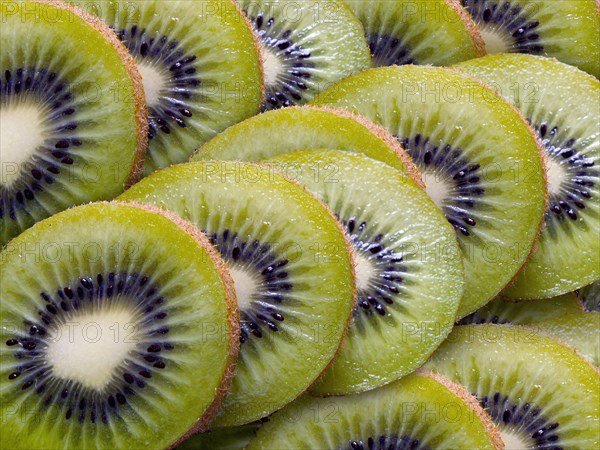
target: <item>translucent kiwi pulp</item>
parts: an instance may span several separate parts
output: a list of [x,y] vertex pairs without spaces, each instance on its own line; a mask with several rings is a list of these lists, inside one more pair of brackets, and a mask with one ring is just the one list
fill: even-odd
[[365,154],[371,158],[382,161],[408,175],[416,182],[421,184],[420,176],[410,157],[401,147],[396,139],[382,127],[367,119],[344,110],[310,106],[284,108],[259,114],[227,129],[205,144],[192,156],[191,161],[217,160],[260,161],[295,150],[306,149],[333,149]]
[[239,327],[233,285],[225,266],[203,235],[180,219],[133,205],[101,203],[73,208],[40,222],[10,242],[0,256],[0,318],[2,325],[0,348],[0,396],[2,408],[2,431],[0,441],[2,448],[167,448],[187,433],[205,428],[216,410],[231,380],[234,360],[239,346]]
[[332,83],[370,66],[369,49],[360,23],[346,4],[340,0],[237,0],[240,7],[248,17],[258,36],[261,43],[266,96],[261,109],[266,110],[305,103]]
[[500,97],[471,78],[450,69],[418,66],[377,67],[346,78],[314,99],[315,104],[343,107],[372,119],[396,136],[421,171],[428,193],[454,227],[465,259],[466,286],[458,317],[468,315],[493,298],[508,284],[525,262],[539,233],[545,208],[546,195],[541,150],[533,132],[516,110]]
[[572,0],[566,1],[544,0],[461,0],[462,5],[467,9],[480,28],[487,52],[491,54],[504,53],[522,53],[554,57],[566,63],[577,67],[595,76],[600,78],[600,3],[596,0]]
[[537,333],[533,330],[521,326],[485,324],[456,327],[446,342],[440,347],[431,360],[425,367],[462,385],[475,395],[500,429],[506,448],[530,448],[534,449],[567,448],[591,449],[600,446],[600,380],[598,371],[572,350],[549,337]]
[[198,146],[229,126],[257,113],[262,100],[263,89],[259,50],[250,26],[231,0],[168,1],[154,0],[100,1],[74,1],[98,16],[110,25],[136,60],[142,74],[148,107],[149,121],[149,141],[148,156],[144,169],[146,174],[169,165],[186,161]]
[[139,175],[147,141],[147,124],[141,79],[134,62],[104,23],[60,3],[26,2],[1,2],[0,55],[0,246],[35,223],[71,206],[96,200],[110,199],[121,193],[125,186],[135,181]]
[[257,432],[257,436],[249,443],[248,450],[269,449],[341,449],[346,450],[401,449],[427,450],[434,449],[503,449],[498,432],[476,401],[466,390],[442,377],[426,373],[417,373],[384,387],[363,393],[341,397],[317,398],[305,396],[277,413]]
[[313,388],[318,394],[344,394],[372,389],[396,380],[421,366],[452,329],[463,291],[464,277],[460,252],[452,227],[423,190],[403,178],[395,169],[365,156],[341,151],[297,151],[268,161],[301,181],[327,204],[342,223],[353,248],[359,301],[353,311],[353,320],[343,346],[330,367]]
[[190,162],[160,171],[143,180],[121,196],[122,199],[154,204],[177,213],[203,230],[230,266],[235,283],[241,318],[241,350],[233,386],[213,427],[241,425],[264,417],[288,403],[308,388],[328,365],[337,352],[347,327],[354,301],[354,275],[348,243],[340,226],[326,207],[302,187],[270,169],[249,163],[223,162]]
[[539,136],[546,154],[549,201],[539,242],[534,253],[513,284],[502,295],[506,297],[527,299],[553,297],[576,290],[600,278],[600,130],[598,126],[600,107],[600,82],[590,75],[556,60],[529,55],[493,55],[459,65],[460,69],[475,75],[493,86],[505,97],[521,110]]
[[485,55],[485,45],[474,22],[466,11],[454,0],[376,0],[372,1],[356,0],[346,0],[364,26],[371,53],[374,66],[382,66],[412,64],[429,64],[441,66],[449,65]]

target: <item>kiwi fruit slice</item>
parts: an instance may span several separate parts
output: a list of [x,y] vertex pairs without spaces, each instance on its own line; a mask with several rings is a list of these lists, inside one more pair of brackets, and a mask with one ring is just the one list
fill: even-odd
[[366,392],[342,397],[317,398],[306,396],[273,415],[270,421],[263,426],[248,446],[247,450],[270,449],[335,449],[360,450],[383,449],[497,449],[503,448],[497,429],[474,398],[463,388],[438,375],[418,372],[381,388]]
[[372,57],[373,67],[410,64],[428,64],[440,66],[450,65],[485,55],[485,45],[477,27],[469,15],[456,0],[373,0],[369,1],[359,0],[346,0],[364,26]]
[[176,450],[242,450],[246,448],[258,430],[268,418],[263,421],[259,421],[248,424],[235,427],[228,427],[220,428],[202,433],[198,433],[192,436],[177,447]]
[[73,208],[40,222],[10,242],[0,255],[0,319],[2,326],[2,341],[0,345],[0,394],[2,413],[1,447],[26,449],[49,448],[142,448],[150,444],[156,448],[166,448],[181,440],[189,433],[206,428],[225,393],[233,374],[233,366],[239,345],[239,327],[234,288],[225,265],[203,235],[187,222],[153,208],[115,203],[98,203]]
[[287,106],[304,104],[331,84],[351,74],[369,67],[371,63],[369,50],[361,23],[346,4],[339,0],[238,0],[239,5],[249,19],[259,38],[263,61],[263,67],[266,95],[262,107],[263,111]]
[[[454,227],[465,259],[466,291],[457,315],[464,317],[494,298],[512,279],[525,262],[530,253],[542,223],[546,199],[544,172],[540,146],[528,124],[511,105],[489,89],[467,76],[450,69],[420,66],[376,67],[344,79],[317,97],[313,102],[349,109],[379,123],[396,137],[420,169],[429,195]],[[528,170],[516,171],[519,166]]]
[[207,234],[211,242],[229,264],[235,283],[241,319],[241,351],[232,387],[214,424],[215,428],[246,424],[266,416],[287,404],[307,389],[327,367],[337,352],[351,316],[354,299],[354,274],[348,242],[339,223],[321,202],[298,184],[284,177],[271,168],[249,163],[215,161],[186,163],[160,171],[143,180],[122,195],[120,199],[155,204],[182,216]]
[[566,1],[544,0],[461,0],[462,4],[472,16],[474,21],[479,25],[487,53],[491,54],[508,53],[521,53],[554,57],[566,63],[577,67],[595,76],[600,78],[600,3],[596,0],[574,0]]
[[600,312],[600,280],[599,280],[579,290],[577,294],[581,301],[585,310],[590,311],[596,311]]
[[[505,97],[520,109],[536,131],[543,145],[547,161],[547,172],[549,199],[544,225],[536,250],[515,281],[502,295],[508,298],[525,299],[554,297],[576,290],[600,278],[600,163],[600,132],[598,126],[598,112],[600,108],[600,82],[592,76],[556,60],[530,55],[513,54],[509,55],[493,55],[459,65],[461,69],[480,78],[495,87]],[[527,172],[528,167],[522,167],[520,171]]]
[[422,184],[418,170],[408,155],[390,133],[379,125],[365,118],[341,109],[307,106],[273,110],[257,115],[229,128],[206,143],[191,157],[191,161],[213,160],[262,161],[294,150],[307,149],[333,149],[365,154],[371,158],[379,160],[409,175],[415,182]]
[[108,23],[136,60],[143,77],[149,116],[149,140],[148,155],[144,168],[145,174],[172,164],[186,161],[198,146],[229,126],[257,113],[263,98],[262,72],[258,44],[249,24],[232,0],[173,1],[151,0],[121,1],[83,3],[85,7]]
[[345,232],[353,247],[358,295],[357,304],[353,311],[353,320],[343,346],[328,370],[312,389],[319,394],[344,394],[372,389],[394,381],[411,372],[424,363],[452,329],[463,292],[464,278],[461,256],[452,227],[422,189],[406,180],[396,169],[362,155],[340,151],[309,151],[292,152],[266,162],[282,169],[287,174],[293,174],[329,206],[344,226]]
[[494,300],[472,314],[463,318],[460,323],[463,324],[474,324],[489,323],[502,324],[506,323],[523,324],[535,323],[567,314],[576,313],[581,313],[582,309],[577,298],[573,293],[569,293],[562,296],[550,299],[546,299],[515,301],[510,301],[500,298]]
[[600,443],[598,431],[600,424],[600,378],[598,370],[570,349],[551,338],[526,327],[509,325],[483,324],[456,327],[449,337],[436,352],[426,368],[446,376],[475,395],[500,429],[506,448],[530,448],[537,449],[560,448],[597,448]]
[[[147,122],[141,78],[133,60],[108,27],[98,20],[79,10],[58,2],[1,2],[2,25],[0,32],[0,190],[0,247],[35,223],[71,206],[97,200],[108,200],[118,195],[139,177],[147,141]],[[117,86],[120,94],[118,98],[113,95]]]

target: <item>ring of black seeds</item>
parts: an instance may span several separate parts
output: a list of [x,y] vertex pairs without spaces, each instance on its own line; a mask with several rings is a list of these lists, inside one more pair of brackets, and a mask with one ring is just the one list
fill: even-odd
[[478,225],[472,212],[478,208],[478,200],[486,193],[481,180],[480,165],[469,161],[464,157],[463,152],[460,148],[454,148],[448,144],[440,143],[436,145],[427,138],[423,138],[419,133],[412,138],[408,137],[399,138],[400,142],[408,152],[422,172],[428,172],[429,168],[433,168],[436,178],[452,184],[445,203],[441,208],[447,219],[457,232],[465,236],[470,236],[473,228]]
[[531,19],[527,10],[517,4],[513,5],[508,1],[501,2],[497,2],[486,0],[462,0],[462,4],[469,12],[476,22],[483,23],[503,29],[513,39],[513,46],[509,51],[513,52],[539,55],[544,53],[544,49],[538,31],[539,21]]
[[369,287],[365,289],[359,289],[357,303],[353,313],[356,320],[362,316],[373,317],[375,313],[381,316],[385,316],[389,307],[394,304],[393,296],[399,293],[403,282],[403,276],[407,270],[403,263],[403,256],[385,247],[382,241],[385,235],[381,234],[372,235],[367,228],[367,223],[363,221],[358,221],[354,218],[342,221],[348,236],[355,250],[373,264],[376,273],[369,281]]
[[562,450],[563,447],[556,444],[560,439],[560,427],[559,423],[550,421],[542,415],[539,407],[528,403],[516,404],[510,401],[508,397],[497,392],[491,397],[484,396],[480,399],[480,403],[490,415],[493,421],[498,424],[502,424],[515,433],[531,437],[531,448],[541,448],[555,450]]
[[[147,277],[136,273],[108,273],[82,278],[54,292],[40,292],[45,306],[36,312],[40,318],[38,322],[24,321],[26,332],[10,337],[4,344],[13,350],[14,357],[18,360],[18,367],[7,377],[23,391],[34,390],[36,395],[42,396],[45,407],[54,402],[64,407],[66,419],[76,418],[81,424],[86,421],[107,423],[111,414],[119,414],[120,405],[126,405],[129,397],[135,395],[135,390],[144,388],[153,371],[163,369],[168,365],[160,352],[173,350],[175,346],[166,339],[170,329],[160,323],[168,316],[168,306],[157,285],[150,282]],[[107,386],[101,390],[92,389],[72,380],[63,380],[52,376],[52,370],[45,360],[44,348],[49,335],[49,328],[69,321],[72,313],[83,312],[95,302],[107,300],[117,296],[131,303],[132,309],[142,312],[140,327],[146,332],[136,335],[140,342],[139,347],[120,367],[124,369],[115,374]]]
[[430,450],[430,447],[422,445],[418,439],[415,439],[407,435],[402,437],[394,436],[381,436],[377,438],[369,437],[365,442],[362,440],[351,440],[344,450]]
[[17,210],[23,209],[23,205],[33,200],[36,192],[43,191],[46,186],[53,184],[57,176],[75,162],[70,148],[83,145],[76,132],[78,125],[76,121],[67,119],[75,113],[73,94],[70,90],[68,81],[60,77],[56,73],[46,69],[26,68],[19,68],[15,70],[3,70],[0,79],[0,103],[4,108],[11,104],[24,103],[31,100],[42,109],[47,109],[47,122],[59,124],[52,129],[42,145],[36,151],[19,169],[21,174],[12,184],[0,186],[0,220],[7,216],[12,220],[16,220]]
[[151,33],[144,29],[139,29],[136,24],[128,28],[118,30],[117,35],[136,59],[138,64],[147,63],[164,68],[169,75],[168,81],[163,88],[160,104],[148,105],[149,139],[153,139],[159,131],[165,134],[170,134],[172,127],[187,128],[187,120],[194,115],[188,101],[193,98],[193,93],[200,88],[201,82],[195,66],[196,56],[188,54],[178,41],[156,33]]
[[233,267],[238,268],[256,276],[260,280],[257,291],[253,295],[251,299],[252,306],[240,310],[241,329],[240,340],[242,344],[252,337],[262,338],[265,333],[279,331],[278,322],[282,322],[285,318],[278,305],[286,301],[287,294],[294,288],[288,277],[286,266],[290,263],[287,259],[278,257],[270,245],[260,243],[257,239],[250,242],[241,239],[235,232],[226,229],[221,233],[215,233],[209,234],[209,239],[225,260]]
[[416,60],[411,57],[412,52],[411,48],[397,37],[386,35],[379,35],[374,33],[367,36],[368,43],[372,57],[374,67],[397,65],[416,64]]
[[262,106],[262,111],[284,107],[291,106],[303,99],[303,91],[307,90],[306,80],[311,78],[311,73],[305,69],[314,67],[314,63],[305,60],[310,57],[311,53],[292,41],[290,38],[292,31],[288,29],[283,31],[273,17],[266,18],[262,15],[252,16],[244,11],[253,25],[264,47],[271,51],[282,62],[286,72],[278,81],[276,85],[265,85],[265,96],[266,100]]

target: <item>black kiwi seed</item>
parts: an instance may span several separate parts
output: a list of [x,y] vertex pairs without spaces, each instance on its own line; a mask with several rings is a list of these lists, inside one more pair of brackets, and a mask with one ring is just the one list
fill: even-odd
[[[144,389],[147,383],[131,373],[135,373],[145,379],[151,379],[153,368],[164,369],[167,365],[166,360],[157,356],[162,349],[171,350],[175,347],[165,339],[169,332],[168,327],[157,325],[168,317],[167,303],[160,294],[160,288],[144,276],[122,272],[112,273],[79,278],[74,282],[56,290],[54,295],[47,292],[40,292],[40,298],[45,302],[45,309],[52,315],[52,319],[42,311],[38,311],[43,323],[48,324],[54,323],[61,324],[71,319],[69,311],[77,309],[95,308],[110,299],[127,302],[133,311],[143,311],[146,306],[152,303],[156,305],[152,314],[142,317],[137,338],[146,344],[143,348],[154,356],[143,352],[132,355],[123,364],[122,371],[115,375],[108,385],[101,391],[93,391],[74,381],[54,378],[43,349],[48,338],[45,327],[40,323],[34,323],[30,320],[26,321],[23,334],[10,337],[5,343],[8,348],[12,349],[16,362],[15,367],[8,376],[9,381],[18,381],[21,390],[28,390],[34,386],[36,394],[42,396],[48,404],[55,398],[66,408],[65,419],[76,417],[79,422],[90,421],[94,424],[98,419],[107,424],[110,411],[114,411],[127,402],[127,397],[135,394],[135,389]],[[82,295],[76,295],[79,287],[83,291]],[[156,336],[161,336],[160,341],[156,341]],[[151,367],[146,362],[154,363]]]
[[466,236],[470,236],[473,228],[477,226],[477,222],[471,213],[478,208],[479,199],[486,193],[481,178],[480,165],[468,160],[460,148],[453,148],[450,144],[439,143],[435,144],[421,134],[417,134],[413,137],[398,138],[400,142],[423,172],[427,172],[431,168],[435,173],[436,179],[443,181],[449,185],[449,191],[445,203],[441,208],[447,219],[453,226],[456,232]]
[[252,306],[240,310],[241,328],[240,342],[245,342],[252,336],[259,338],[263,337],[263,333],[270,331],[275,332],[279,330],[277,323],[286,320],[278,305],[284,301],[289,291],[293,290],[293,285],[289,282],[286,268],[288,260],[277,256],[273,248],[256,240],[249,242],[243,240],[234,232],[226,229],[221,233],[209,233],[209,239],[223,257],[227,261],[234,267],[242,268],[262,281],[257,283],[258,289],[254,294],[252,299]]
[[[8,216],[12,220],[16,220],[16,211],[35,198],[35,193],[44,190],[44,186],[53,184],[57,175],[74,163],[73,156],[68,149],[82,144],[76,133],[78,125],[75,121],[70,121],[65,125],[58,125],[49,131],[46,140],[36,151],[35,157],[31,158],[20,169],[20,176],[9,185],[3,185],[0,189],[0,220]],[[39,99],[41,104],[47,105],[47,123],[65,124],[65,116],[69,116],[75,113],[75,101],[74,96],[69,90],[67,81],[60,78],[57,74],[46,69],[34,68],[16,68],[5,70],[0,79],[0,96],[3,102],[10,102],[12,98],[26,97]]]
[[380,436],[375,438],[371,437],[365,440],[351,440],[345,448],[347,450],[426,450],[430,450],[430,447],[422,445],[419,440],[407,435],[401,437],[390,435],[392,436]]
[[153,139],[159,132],[170,134],[173,127],[187,128],[186,119],[192,117],[191,107],[187,103],[192,97],[192,91],[202,84],[195,67],[196,56],[187,53],[180,42],[139,28],[135,24],[128,28],[118,30],[117,35],[136,59],[139,64],[147,62],[164,69],[168,76],[168,82],[164,89],[164,93],[159,104],[148,105],[149,115],[149,138]]
[[544,51],[544,47],[541,42],[540,36],[538,31],[540,23],[536,20],[532,19],[527,9],[517,4],[512,4],[508,1],[501,2],[488,0],[461,0],[462,5],[467,9],[476,22],[501,29],[513,40],[513,48],[510,50],[514,52],[541,55]]

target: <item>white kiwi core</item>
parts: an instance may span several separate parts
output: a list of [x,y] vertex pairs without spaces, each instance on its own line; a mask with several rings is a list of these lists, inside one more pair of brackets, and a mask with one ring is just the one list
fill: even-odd
[[249,271],[243,268],[235,267],[230,267],[230,272],[234,281],[234,285],[238,302],[238,308],[243,309],[249,307],[251,303],[252,296],[256,292],[258,287],[256,278],[249,273]]
[[166,85],[168,80],[167,75],[161,68],[151,64],[145,63],[139,63],[138,67],[141,74],[146,98],[147,105],[152,106],[158,104],[160,99],[160,94]]
[[284,69],[283,63],[275,53],[270,49],[262,45],[263,64],[264,74],[264,81],[266,85],[272,85],[276,84],[278,80]]
[[526,442],[522,437],[515,433],[507,430],[501,430],[501,437],[505,445],[505,450],[524,450],[532,448],[531,443]]
[[368,288],[371,280],[375,274],[375,269],[371,261],[367,257],[360,253],[356,252],[355,255],[355,263],[356,281],[356,285],[359,290],[364,290]]
[[552,158],[547,158],[547,172],[548,190],[550,195],[554,195],[558,196],[561,192],[562,187],[563,183],[566,179],[567,174],[564,168],[559,162]]
[[441,210],[444,205],[450,189],[450,184],[446,181],[440,178],[440,174],[435,172],[424,172],[422,176],[423,180],[426,185],[426,193]]
[[486,51],[489,54],[509,53],[513,43],[512,38],[507,33],[500,29],[494,28],[487,26],[481,26],[481,36],[485,43]]

